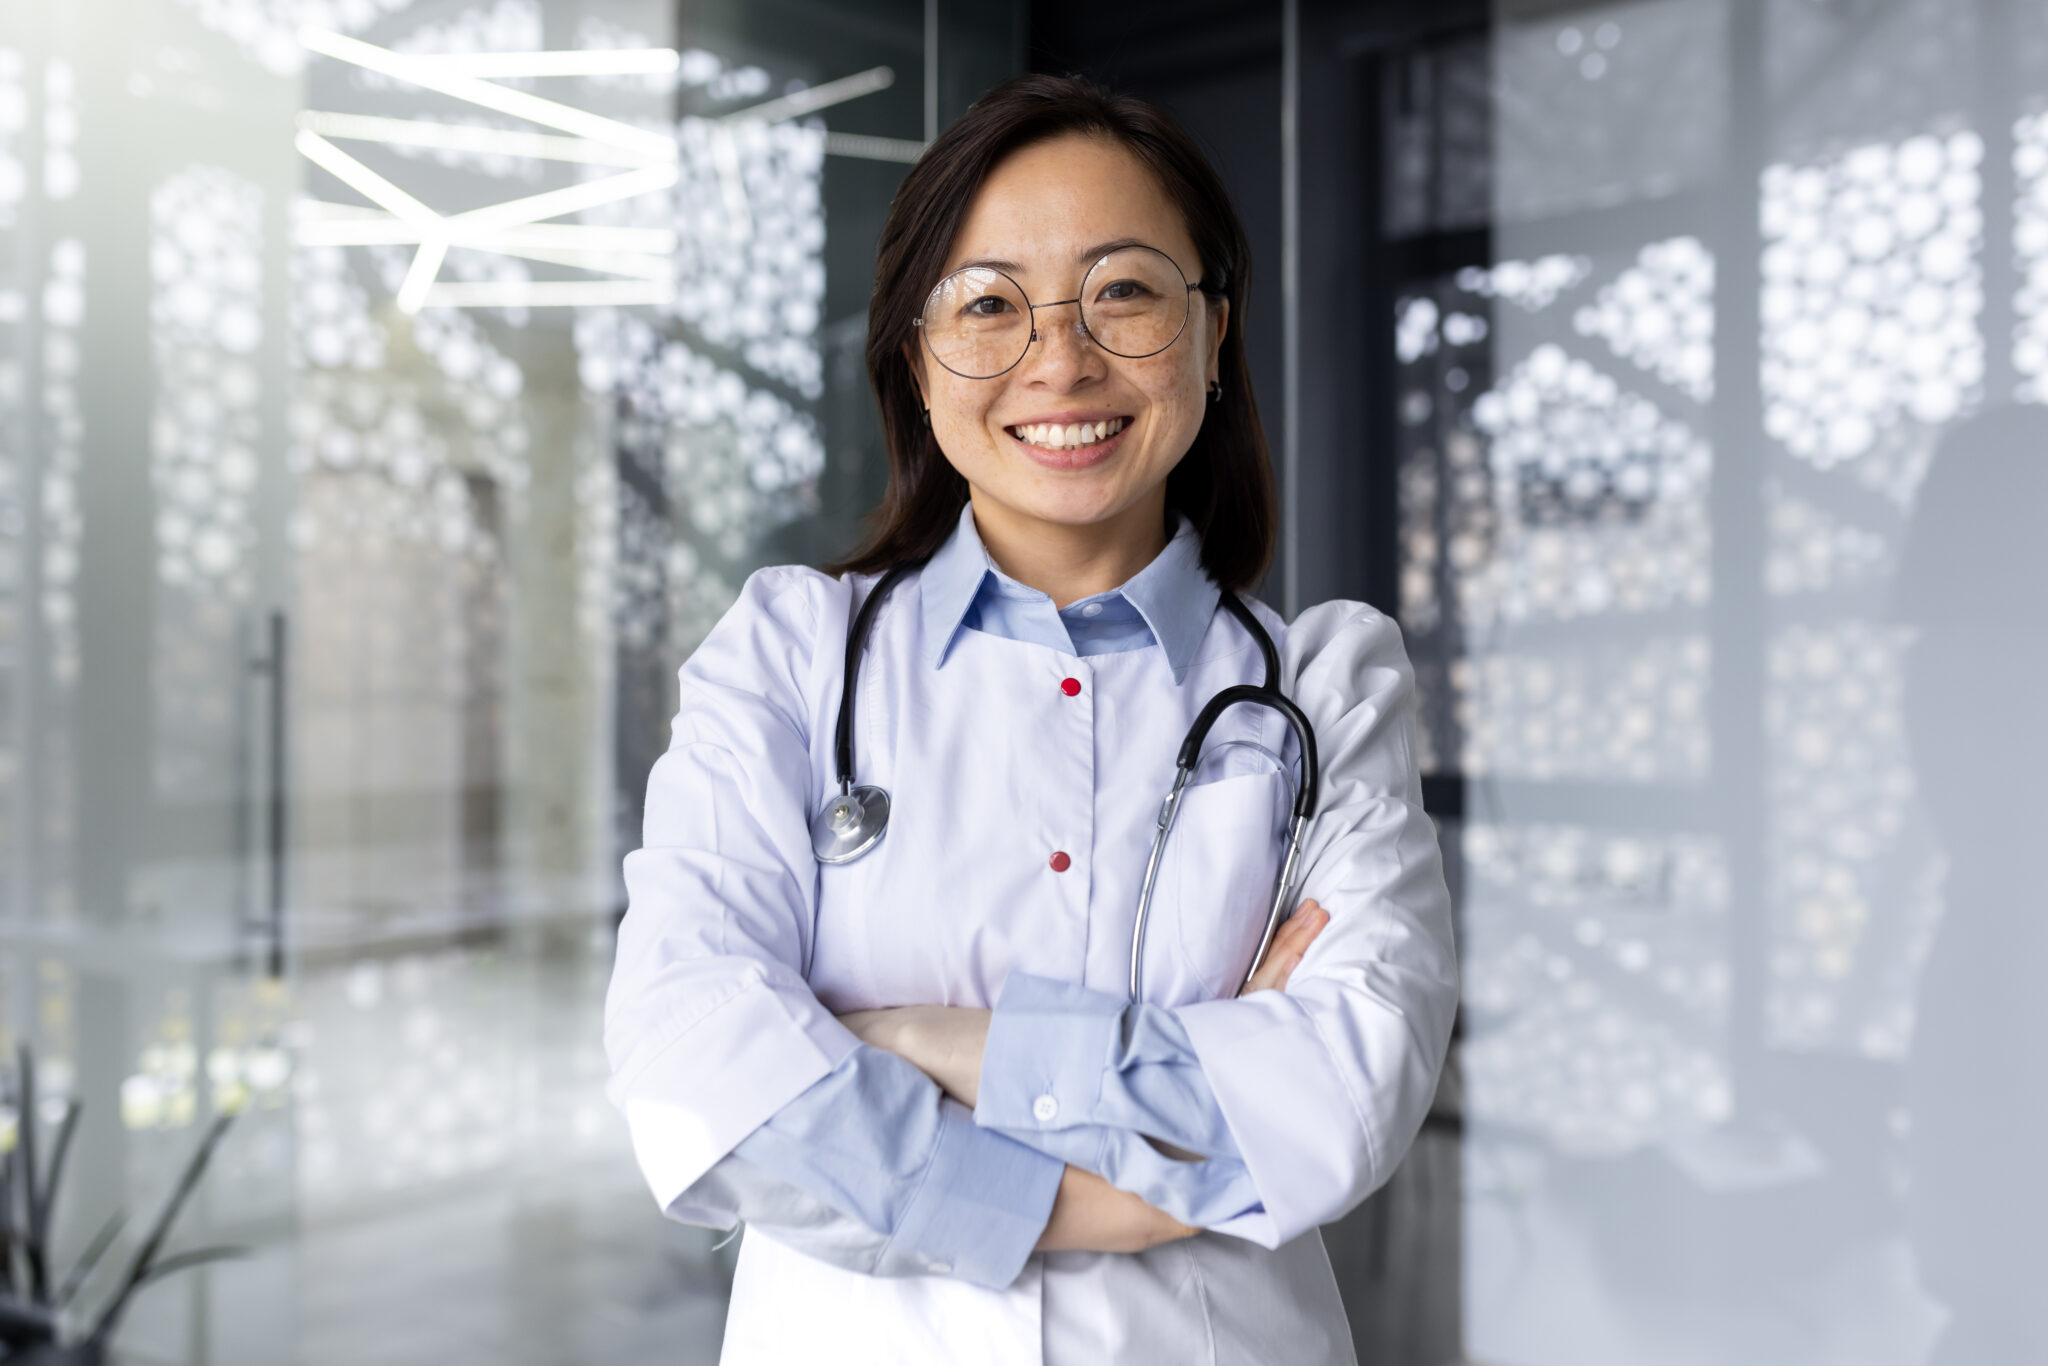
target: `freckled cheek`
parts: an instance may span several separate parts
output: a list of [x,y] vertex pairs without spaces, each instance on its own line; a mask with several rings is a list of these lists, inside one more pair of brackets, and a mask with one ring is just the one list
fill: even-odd
[[973,449],[991,444],[993,433],[989,423],[992,406],[980,393],[966,394],[935,387],[931,415],[933,430],[943,450],[952,455],[964,455]]
[[1148,394],[1150,445],[1156,446],[1155,454],[1162,458],[1177,459],[1193,441],[1203,421],[1204,407],[1199,389],[1191,395],[1184,384],[1170,384]]

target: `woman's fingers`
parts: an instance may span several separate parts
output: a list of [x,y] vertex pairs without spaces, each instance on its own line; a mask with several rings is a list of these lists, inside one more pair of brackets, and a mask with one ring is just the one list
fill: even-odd
[[1276,933],[1263,958],[1241,994],[1262,990],[1284,990],[1293,970],[1314,940],[1328,923],[1329,915],[1315,901],[1307,899]]

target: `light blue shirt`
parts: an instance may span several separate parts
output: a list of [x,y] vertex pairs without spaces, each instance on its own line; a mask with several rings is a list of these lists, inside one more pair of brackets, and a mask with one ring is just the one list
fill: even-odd
[[[949,1272],[984,1286],[1009,1284],[1043,1230],[1063,1164],[1092,1170],[1187,1223],[1208,1226],[1257,1208],[1258,1196],[1183,1027],[1168,1010],[1018,972],[1006,982],[991,1021],[975,1112],[943,1102],[937,1086],[901,1057],[865,1045],[737,1145],[732,1156],[756,1172],[724,1171],[748,1190],[755,1208],[797,1210],[806,1251],[868,1271]],[[958,528],[921,574],[931,666],[941,669],[960,630],[975,630],[1085,656],[1160,647],[1177,683],[1182,682],[1220,596],[1200,565],[1200,539],[1184,521],[1155,560],[1122,586],[1055,609],[1051,598],[996,569],[964,507]],[[760,1175],[806,1194],[865,1225],[874,1239],[817,1228],[817,1212],[778,1196]],[[1172,1160],[1146,1141],[1148,1136],[1201,1155],[1200,1162]],[[1049,1100],[1064,1122],[1055,1130],[1041,1122]]]

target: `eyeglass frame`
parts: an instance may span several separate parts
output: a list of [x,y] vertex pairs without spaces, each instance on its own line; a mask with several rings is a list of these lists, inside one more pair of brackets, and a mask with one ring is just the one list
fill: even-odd
[[954,375],[971,380],[998,379],[1023,362],[1029,354],[1029,346],[1040,341],[1035,317],[1037,309],[1075,304],[1082,335],[1107,354],[1124,359],[1145,359],[1162,353],[1176,343],[1185,330],[1191,309],[1186,311],[1174,336],[1154,351],[1135,355],[1114,351],[1103,343],[1088,326],[1083,302],[1087,277],[1117,252],[1134,249],[1150,251],[1162,257],[1183,279],[1186,291],[1225,296],[1226,289],[1223,283],[1209,284],[1204,276],[1189,284],[1177,261],[1163,250],[1141,242],[1127,242],[1106,252],[1089,266],[1082,279],[1084,294],[1070,299],[1033,304],[1023,286],[1005,271],[990,265],[967,265],[948,272],[927,292],[926,305],[948,279],[970,270],[986,270],[1008,281],[1024,301],[1031,324],[1030,334],[1015,360],[1001,370],[985,375],[970,375],[953,368],[939,356],[924,327],[924,312],[922,308],[913,323],[934,361]]

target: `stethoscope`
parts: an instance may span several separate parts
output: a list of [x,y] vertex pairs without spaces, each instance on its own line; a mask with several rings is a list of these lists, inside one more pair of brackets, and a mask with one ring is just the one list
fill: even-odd
[[[1307,826],[1315,814],[1320,774],[1313,726],[1298,706],[1278,689],[1278,653],[1268,633],[1235,593],[1224,590],[1219,601],[1255,639],[1264,663],[1264,683],[1231,685],[1212,696],[1195,719],[1179,749],[1174,783],[1160,809],[1140,895],[1131,948],[1129,1000],[1139,1001],[1144,944],[1152,898],[1165,849],[1209,731],[1224,711],[1240,703],[1264,706],[1279,712],[1294,732],[1301,758],[1301,780],[1294,791],[1286,849],[1262,935],[1238,987],[1240,993],[1263,957],[1285,913]],[[918,564],[900,564],[885,573],[856,614],[846,647],[843,686],[835,733],[835,762],[839,791],[818,810],[810,826],[815,855],[821,863],[840,865],[873,850],[886,833],[891,807],[890,793],[878,786],[854,784],[854,705],[861,659],[878,608],[897,583]]]

